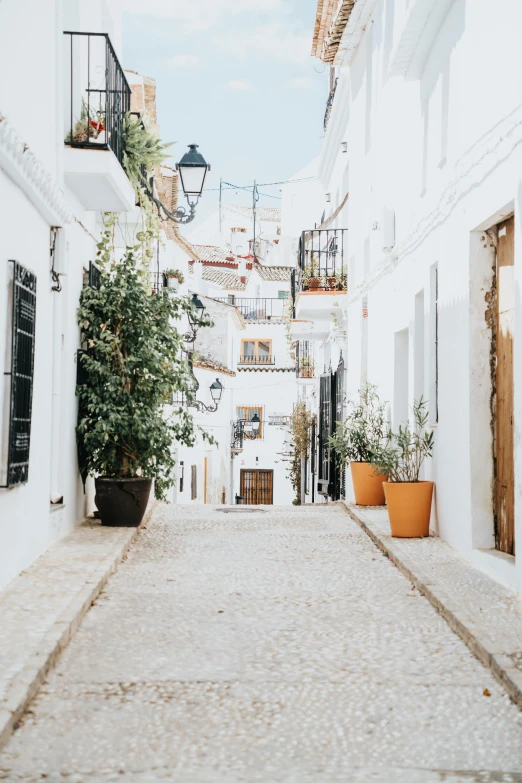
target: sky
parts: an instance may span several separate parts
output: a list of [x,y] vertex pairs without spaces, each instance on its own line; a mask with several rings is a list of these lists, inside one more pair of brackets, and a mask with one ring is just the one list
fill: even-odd
[[[216,206],[220,179],[238,186],[250,186],[254,179],[259,183],[272,183],[290,178],[318,154],[323,136],[323,118],[328,91],[328,71],[325,65],[310,55],[317,0],[122,0],[124,9],[123,36],[123,66],[156,79],[158,115],[163,141],[175,141],[172,163],[179,159],[190,143],[200,144],[200,151],[213,167],[206,181],[207,190],[197,210],[200,219]],[[280,186],[259,187],[261,206],[280,206]],[[229,203],[251,203],[252,191],[227,190],[222,199]]]

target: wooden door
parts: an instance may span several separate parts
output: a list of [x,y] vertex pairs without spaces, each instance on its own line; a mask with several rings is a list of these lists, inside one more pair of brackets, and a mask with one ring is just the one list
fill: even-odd
[[509,554],[515,555],[514,526],[514,389],[513,366],[514,306],[514,216],[498,225],[497,270],[496,385],[495,455],[496,459],[496,549]]
[[244,499],[244,504],[251,505],[265,504],[269,505],[273,504],[273,470],[241,470],[241,487],[240,494]]

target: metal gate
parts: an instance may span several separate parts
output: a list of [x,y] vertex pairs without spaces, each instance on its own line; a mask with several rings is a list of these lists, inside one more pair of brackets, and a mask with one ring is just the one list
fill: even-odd
[[330,449],[328,443],[328,439],[330,434],[331,418],[331,373],[321,375],[320,382],[319,426],[318,470],[318,492],[324,495],[328,495],[328,490],[330,479]]
[[36,303],[36,276],[13,260],[13,286],[10,371],[5,373],[10,376],[9,419],[6,480],[4,486],[11,487],[28,481],[32,406],[34,362]]
[[[334,435],[337,429],[337,422],[343,421],[344,395],[344,361],[341,354],[341,357],[336,372],[331,375],[332,399],[331,409],[332,413],[330,425],[330,434]],[[330,472],[329,495],[334,500],[339,500],[343,494],[343,483],[344,471],[340,469],[339,465],[334,453],[330,449]]]
[[244,500],[244,504],[249,505],[258,505],[260,504],[273,505],[273,470],[241,470],[241,489],[240,493]]

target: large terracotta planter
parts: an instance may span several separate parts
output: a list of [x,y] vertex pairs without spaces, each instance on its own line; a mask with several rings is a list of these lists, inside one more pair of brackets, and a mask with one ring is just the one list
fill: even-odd
[[387,475],[383,474],[381,475],[377,474],[375,470],[369,462],[351,462],[350,466],[355,497],[355,501],[357,505],[374,506],[385,505],[385,497],[383,488],[383,484],[387,479]]
[[407,482],[395,483],[387,482],[383,484],[389,515],[392,537],[429,537],[429,527],[434,483],[430,481],[420,481],[414,483]]
[[96,495],[95,501],[103,525],[113,526],[136,527],[141,523],[148,504],[152,483],[152,479],[134,478],[114,478],[96,477],[95,482]]

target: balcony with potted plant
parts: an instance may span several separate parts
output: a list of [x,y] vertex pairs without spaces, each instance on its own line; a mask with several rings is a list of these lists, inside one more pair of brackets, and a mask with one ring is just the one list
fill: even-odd
[[170,268],[162,272],[166,280],[166,287],[171,290],[175,292],[179,291],[179,287],[184,281],[184,275],[180,270]]
[[296,342],[296,379],[298,385],[309,385],[313,384],[316,377],[316,364],[314,352],[314,341],[301,340]]
[[329,316],[332,306],[341,305],[346,297],[347,289],[347,229],[315,229],[302,232],[300,240],[298,267],[296,271],[294,285],[295,319],[317,321],[323,319],[329,320]]
[[119,212],[132,210],[136,201],[134,189],[124,169],[125,137],[125,119],[130,110],[131,90],[108,34],[66,31],[64,35],[65,94],[64,99],[64,174],[65,182],[86,210]]

